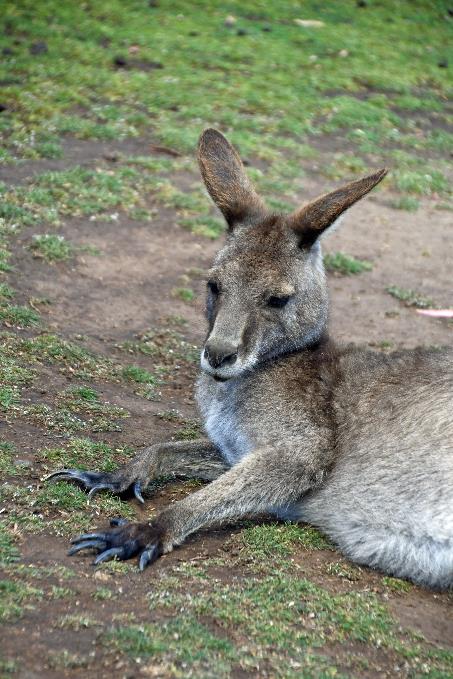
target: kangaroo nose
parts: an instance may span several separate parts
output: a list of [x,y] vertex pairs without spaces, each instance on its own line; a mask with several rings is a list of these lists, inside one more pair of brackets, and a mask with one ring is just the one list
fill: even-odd
[[214,345],[213,344],[205,346],[204,355],[212,368],[217,369],[224,366],[234,364],[237,358],[237,348],[231,345],[222,345],[218,344]]

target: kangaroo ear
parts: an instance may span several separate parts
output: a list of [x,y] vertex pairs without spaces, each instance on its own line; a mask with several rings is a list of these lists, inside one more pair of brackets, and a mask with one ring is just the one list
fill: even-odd
[[324,231],[338,219],[340,215],[371,190],[382,180],[387,173],[387,169],[382,169],[373,174],[348,184],[341,188],[320,197],[293,213],[289,218],[289,225],[301,238],[301,247],[312,245]]
[[213,200],[222,212],[231,230],[237,222],[258,217],[266,213],[265,205],[256,192],[246,174],[241,160],[237,152],[221,133],[214,129],[207,129],[201,135],[198,148],[198,160],[202,176],[207,189]]

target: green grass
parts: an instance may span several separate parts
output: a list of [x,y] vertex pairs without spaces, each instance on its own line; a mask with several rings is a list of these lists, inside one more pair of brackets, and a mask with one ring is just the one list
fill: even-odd
[[25,306],[20,306],[7,304],[0,307],[0,322],[7,326],[14,326],[18,328],[24,328],[38,325],[39,321],[39,314],[35,311]]
[[175,288],[173,292],[174,296],[187,303],[193,302],[196,296],[194,291],[190,288],[184,287]]
[[[7,1],[2,17],[9,27],[1,42],[14,53],[3,62],[7,82],[2,91],[5,110],[2,114],[3,150],[6,157],[58,156],[61,152],[60,139],[63,134],[110,140],[139,135],[150,126],[162,144],[185,154],[194,148],[201,123],[214,123],[233,130],[234,139],[245,153],[276,160],[282,147],[290,145],[288,135],[306,145],[307,134],[345,130],[359,146],[365,142],[377,150],[384,140],[416,148],[436,143],[437,129],[414,126],[403,113],[415,114],[428,108],[446,116],[444,102],[450,86],[448,70],[437,67],[448,51],[449,31],[445,2],[434,4],[384,1],[360,11],[353,2],[319,5],[312,0],[304,6],[304,13],[321,19],[325,25],[319,29],[300,28],[293,21],[302,15],[299,7],[288,1],[264,7],[256,0],[244,5],[234,0],[226,8],[216,3],[177,1],[170,10],[164,2],[157,7],[101,1],[94,11],[50,0],[37,8],[25,0],[19,4]],[[48,53],[31,57],[25,44],[13,42],[20,36],[29,34],[33,19],[33,34],[48,43]],[[135,67],[127,50],[132,44],[138,47],[140,61],[161,61],[163,68],[150,73]],[[244,37],[223,25],[227,11],[236,15]],[[116,69],[112,59],[120,53],[132,63],[129,69]],[[25,79],[29,96],[25,99],[19,96]],[[347,50],[347,58],[339,58],[340,50]]]
[[[152,357],[157,368],[167,370],[171,368],[174,364],[183,361],[190,363],[198,362],[199,356],[199,348],[188,343],[180,332],[170,327],[164,328],[158,330],[152,329],[141,333],[137,339],[132,341],[128,340],[119,345],[120,349],[131,354],[142,354],[146,356]],[[179,324],[172,323],[168,325],[175,325],[179,326]]]
[[0,283],[0,298],[7,299],[7,300],[12,299],[14,295],[14,291],[5,283]]
[[[184,564],[161,576],[150,589],[148,599],[152,615],[168,613],[159,623],[115,624],[104,638],[104,643],[132,657],[149,657],[160,663],[172,660],[179,669],[187,663],[195,676],[208,677],[210,669],[216,667],[216,676],[228,677],[237,663],[245,671],[256,671],[256,662],[265,652],[267,672],[276,677],[314,677],[342,676],[327,649],[334,642],[336,658],[348,657],[348,667],[357,669],[362,659],[361,650],[366,643],[372,653],[378,650],[380,659],[405,664],[409,672],[416,673],[422,661],[431,672],[447,672],[453,661],[453,655],[447,651],[424,649],[417,639],[401,627],[374,593],[366,590],[336,593],[303,577],[303,566],[286,565],[281,568],[265,554],[262,563],[263,572],[257,578],[256,571],[243,574],[232,573],[228,582],[216,580],[214,584],[209,574],[209,564]],[[356,579],[348,574],[351,583]]]
[[0,657],[0,672],[0,676],[12,675],[16,673],[19,668],[19,663],[15,660],[6,660]]
[[92,658],[87,658],[86,655],[74,653],[66,649],[64,649],[57,651],[53,651],[49,653],[48,662],[50,667],[56,669],[72,669],[86,667],[93,662]]
[[93,618],[89,616],[81,614],[67,614],[61,617],[59,622],[59,626],[65,628],[70,629],[77,632],[81,629],[85,629],[97,626],[100,623]]
[[[228,666],[228,660],[237,658],[231,642],[216,635],[200,622],[192,619],[182,619],[167,622],[161,625],[132,625],[125,627],[119,627],[106,635],[106,642],[121,650],[134,656],[145,657],[164,657],[171,654],[173,661],[179,664],[188,665],[195,669],[202,668],[206,671],[215,664],[217,676],[225,676]],[[201,669],[203,677],[207,675]]]
[[442,195],[451,193],[451,185],[446,176],[440,171],[428,168],[423,170],[403,170],[395,172],[395,183],[398,190],[405,193],[420,195],[427,195],[438,194]]
[[394,592],[399,593],[407,593],[413,589],[413,585],[407,581],[396,578],[384,576],[382,579],[383,584],[387,587]]
[[186,229],[195,234],[207,237],[208,238],[214,240],[220,237],[225,231],[225,226],[224,221],[218,218],[209,216],[196,216],[194,217],[190,217],[180,218],[178,223]]
[[408,211],[413,212],[417,211],[420,205],[420,201],[416,198],[414,196],[404,195],[392,201],[391,205],[396,209],[404,210]]
[[116,597],[114,596],[116,596],[113,590],[110,589],[105,587],[98,587],[93,594],[93,598],[97,601],[104,601],[109,600]]
[[[64,261],[94,249],[74,243],[69,228],[78,219],[93,228],[121,228],[128,219],[151,228],[162,215],[198,238],[217,239],[226,229],[200,185],[193,155],[201,128],[212,125],[226,132],[248,164],[248,171],[273,210],[291,210],[312,171],[325,174],[329,182],[348,180],[385,164],[391,171],[381,191],[393,190],[385,200],[399,209],[415,211],[429,197],[431,206],[451,210],[447,150],[452,147],[449,69],[438,68],[450,45],[451,22],[447,17],[448,3],[369,1],[362,10],[354,0],[343,3],[232,1],[224,5],[203,0],[167,2],[100,0],[95,3],[5,1],[0,18],[1,83],[0,161],[12,164],[38,158],[68,158],[67,148],[84,140],[104,140],[115,156],[36,175],[23,184],[0,184],[0,322],[7,328],[0,336],[0,409],[8,427],[34,429],[47,436],[48,446],[33,451],[33,472],[15,463],[20,454],[7,440],[0,443],[1,498],[0,559],[9,579],[2,584],[0,614],[13,621],[44,600],[63,604],[78,595],[79,559],[73,559],[74,570],[19,562],[19,548],[30,533],[71,537],[119,515],[135,518],[135,505],[103,492],[89,503],[85,492],[68,483],[44,484],[37,477],[63,467],[112,471],[134,454],[115,434],[127,414],[102,396],[115,388],[157,399],[160,383],[179,365],[189,374],[198,362],[198,349],[184,339],[180,320],[149,329],[117,347],[122,351],[118,362],[88,350],[84,339],[51,332],[52,314],[37,314],[45,299],[23,300],[8,281],[22,274],[15,242],[17,236],[48,262]],[[312,679],[340,678],[346,666],[358,676],[399,667],[411,677],[452,675],[452,654],[416,639],[390,615],[385,597],[407,597],[408,583],[383,576],[376,592],[370,591],[366,571],[339,559],[327,540],[313,528],[291,524],[246,525],[229,540],[218,558],[185,563],[166,560],[153,572],[141,617],[120,606],[122,583],[136,573],[136,561],[106,563],[100,572],[113,583],[92,592],[97,605],[118,608],[101,630],[85,606],[55,621],[76,644],[84,632],[118,662],[132,663],[131,674],[149,666],[166,676],[225,677],[237,674]],[[63,646],[48,655],[48,664],[56,673],[98,662]],[[325,256],[326,266],[342,276],[371,270],[371,262],[336,253]],[[161,415],[170,422],[176,440],[189,440],[200,435],[199,423],[172,411]],[[391,286],[391,293],[407,305],[432,305],[416,292]],[[177,283],[176,298],[193,302],[192,280],[201,273],[188,274]],[[122,154],[122,140],[137,138],[141,155]],[[301,28],[293,20],[314,17],[325,22],[321,28]],[[182,155],[157,154],[147,147],[150,140]],[[30,43],[45,40],[48,52],[30,55]],[[139,62],[161,61],[162,69],[142,70]],[[116,68],[112,59],[121,54],[129,61],[129,68]],[[14,671],[7,658],[0,665],[0,674]],[[227,13],[238,19],[234,28],[224,26]],[[47,389],[49,374],[55,377],[56,389]]]
[[24,338],[12,333],[0,333],[0,370],[3,361],[9,361],[13,369],[17,369],[17,357],[20,357],[22,362],[27,361],[27,374],[35,365],[44,364],[56,365],[63,372],[69,376],[84,379],[103,378],[115,380],[119,379],[117,366],[110,360],[99,355],[95,355],[79,344],[65,339],[54,334],[44,333],[34,337]]
[[24,417],[45,429],[65,434],[75,433],[87,430],[94,432],[113,432],[122,430],[119,420],[130,416],[124,409],[105,403],[78,397],[70,390],[56,396],[57,407],[52,407],[45,403],[38,403],[18,409],[18,416]]
[[2,522],[0,522],[0,566],[6,569],[9,565],[14,564],[19,560],[19,551],[15,544],[12,535]]
[[135,516],[134,509],[131,504],[123,502],[117,497],[107,493],[100,494],[88,504],[86,492],[66,482],[46,483],[40,488],[35,487],[27,488],[17,485],[9,484],[0,489],[0,499],[14,504],[14,508],[9,514],[4,524],[8,528],[15,527],[16,531],[32,532],[36,534],[45,531],[54,535],[64,536],[68,538],[93,529],[93,526],[112,517],[122,516],[132,520]]
[[326,569],[326,573],[351,582],[360,581],[362,572],[360,568],[351,564],[347,564],[338,562],[328,564]]
[[74,251],[73,247],[63,236],[55,234],[43,234],[33,236],[33,241],[30,246],[36,255],[44,258],[50,262],[70,259]]
[[43,590],[39,589],[27,584],[8,580],[0,580],[0,622],[7,622],[18,618],[22,616],[26,610],[33,609],[37,601],[42,598],[44,594]]
[[111,471],[116,468],[121,460],[131,454],[131,450],[124,447],[114,449],[106,443],[94,441],[87,438],[77,437],[70,438],[64,447],[54,447],[42,449],[38,453],[38,459],[44,463],[47,470],[54,470],[65,468],[95,469],[101,471]]
[[182,441],[195,440],[203,437],[204,433],[203,427],[201,423],[196,420],[190,420],[184,419],[185,427],[177,431],[175,435],[175,438]]
[[125,366],[122,370],[122,375],[125,379],[141,384],[156,384],[156,377],[147,370],[138,366],[131,365],[129,366]]
[[366,260],[362,260],[341,252],[334,253],[328,253],[324,255],[323,259],[326,270],[329,272],[346,276],[359,274],[368,271],[372,270],[372,263]]
[[331,543],[320,533],[314,528],[297,524],[288,523],[284,524],[271,524],[255,525],[242,531],[240,535],[240,541],[247,555],[255,559],[272,558],[279,558],[291,554],[297,545],[306,549],[332,549]]
[[431,298],[427,297],[416,291],[396,286],[389,286],[385,290],[393,297],[404,303],[405,306],[423,309],[428,308],[435,308],[435,303]]
[[18,404],[19,402],[19,396],[16,387],[2,386],[0,389],[0,407],[6,410]]

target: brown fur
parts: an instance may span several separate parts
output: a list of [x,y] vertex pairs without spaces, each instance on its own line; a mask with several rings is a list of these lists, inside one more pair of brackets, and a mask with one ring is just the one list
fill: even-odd
[[207,306],[208,332],[201,356],[202,371],[197,384],[197,399],[209,441],[161,444],[145,450],[121,470],[106,474],[64,470],[53,477],[74,479],[91,489],[107,487],[118,493],[133,487],[136,494],[153,479],[171,472],[212,480],[210,484],[164,510],[149,526],[131,526],[77,539],[75,551],[91,546],[102,551],[98,559],[125,558],[139,552],[141,568],[202,527],[244,516],[267,512],[283,518],[310,522],[325,532],[353,560],[436,588],[453,586],[453,351],[417,350],[384,355],[357,348],[343,349],[327,338],[327,288],[318,237],[338,216],[375,186],[386,175],[383,170],[322,196],[289,217],[268,213],[247,178],[237,153],[220,133],[210,129],[200,137],[199,164],[208,189],[230,225],[230,233],[209,274]]

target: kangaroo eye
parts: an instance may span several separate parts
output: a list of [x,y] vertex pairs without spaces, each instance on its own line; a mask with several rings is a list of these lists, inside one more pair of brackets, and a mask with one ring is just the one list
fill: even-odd
[[211,292],[212,294],[216,296],[218,295],[220,291],[219,286],[215,281],[209,281],[207,284],[208,288]]
[[276,308],[282,308],[287,305],[290,299],[289,295],[285,296],[272,296],[268,299],[267,303],[269,307]]

